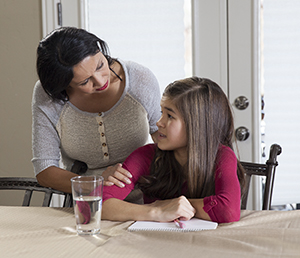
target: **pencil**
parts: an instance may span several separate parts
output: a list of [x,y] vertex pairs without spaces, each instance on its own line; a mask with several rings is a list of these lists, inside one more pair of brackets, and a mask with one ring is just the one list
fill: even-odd
[[177,227],[181,228],[185,228],[185,224],[178,219],[175,219],[174,222]]

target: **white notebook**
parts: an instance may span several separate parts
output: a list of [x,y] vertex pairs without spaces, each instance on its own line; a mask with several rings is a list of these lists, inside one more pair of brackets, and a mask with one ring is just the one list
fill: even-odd
[[218,225],[218,223],[204,220],[195,218],[190,219],[192,220],[186,221],[180,221],[185,224],[185,228],[180,228],[173,222],[163,222],[141,221],[137,221],[130,226],[128,228],[129,231],[180,231],[185,232],[194,231],[209,230],[216,229]]

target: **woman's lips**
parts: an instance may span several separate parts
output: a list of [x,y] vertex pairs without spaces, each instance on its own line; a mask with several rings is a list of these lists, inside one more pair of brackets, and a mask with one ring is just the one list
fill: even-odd
[[98,89],[95,90],[97,91],[101,91],[105,90],[108,86],[108,81],[107,81],[104,86]]

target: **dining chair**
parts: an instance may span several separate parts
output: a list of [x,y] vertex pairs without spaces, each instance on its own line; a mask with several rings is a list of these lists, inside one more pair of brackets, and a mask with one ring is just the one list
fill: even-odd
[[31,201],[32,195],[35,191],[44,193],[44,197],[42,205],[44,207],[46,207],[50,205],[53,193],[54,194],[56,194],[64,196],[63,208],[64,207],[72,207],[73,202],[71,194],[60,191],[47,187],[41,186],[37,181],[35,178],[19,177],[0,177],[0,190],[25,190],[22,206],[29,206]]
[[261,176],[265,177],[265,182],[263,192],[263,201],[262,210],[271,210],[271,204],[273,189],[275,174],[276,167],[278,167],[277,156],[281,154],[282,150],[281,146],[277,144],[273,144],[270,148],[269,157],[265,164],[254,163],[246,162],[241,162],[241,164],[245,170],[246,174],[245,177],[246,185],[246,189],[245,193],[242,198],[241,209],[246,209],[250,183],[252,175]]

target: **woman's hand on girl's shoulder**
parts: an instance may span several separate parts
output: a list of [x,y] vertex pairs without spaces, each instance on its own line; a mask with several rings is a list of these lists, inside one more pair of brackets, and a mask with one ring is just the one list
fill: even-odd
[[132,176],[130,172],[123,168],[122,169],[122,164],[117,164],[114,166],[109,166],[102,174],[102,175],[104,178],[104,185],[109,186],[115,185],[121,188],[125,187],[125,184],[123,183],[130,184],[131,184],[131,182],[130,178],[132,178]]
[[187,199],[185,196],[180,196],[180,197],[172,199],[155,201],[154,203],[148,205],[154,208],[154,220],[157,221],[164,222],[168,221],[172,221],[178,218],[182,219],[183,220],[189,220],[193,217],[194,217],[196,211],[189,201]]

